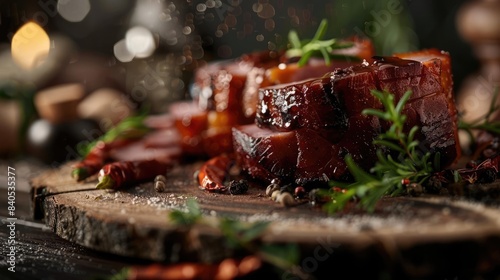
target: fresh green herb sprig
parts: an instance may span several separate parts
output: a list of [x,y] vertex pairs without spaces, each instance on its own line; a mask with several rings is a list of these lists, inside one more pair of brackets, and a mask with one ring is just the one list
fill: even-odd
[[328,21],[323,18],[314,36],[311,40],[300,40],[298,34],[295,30],[290,30],[288,37],[291,47],[286,51],[286,55],[288,58],[299,57],[298,66],[301,67],[307,64],[309,59],[314,56],[324,58],[326,65],[330,65],[332,58],[349,58],[352,60],[359,60],[359,58],[352,56],[340,56],[333,53],[333,49],[339,49],[353,47],[352,43],[341,42],[337,39],[322,40],[326,32],[328,25]]
[[175,210],[169,213],[169,218],[176,224],[186,226],[191,226],[193,225],[201,219],[202,215],[200,207],[196,200],[192,198],[191,198],[186,201],[187,211],[185,212],[179,210]]
[[331,202],[324,205],[329,214],[343,209],[349,201],[355,197],[359,199],[359,206],[368,211],[373,211],[380,198],[385,195],[397,195],[405,192],[404,185],[411,183],[423,183],[430,177],[434,170],[439,169],[439,153],[435,154],[433,161],[429,152],[423,153],[417,149],[420,142],[414,139],[419,127],[415,126],[406,134],[403,129],[407,117],[401,113],[411,95],[411,91],[406,92],[395,106],[394,95],[387,92],[372,90],[371,93],[383,104],[385,111],[373,109],[365,109],[361,114],[375,116],[392,124],[390,128],[375,139],[373,143],[380,147],[377,151],[377,162],[369,173],[358,167],[350,155],[346,156],[346,163],[356,182],[349,184],[330,181],[331,186],[338,186],[345,189],[341,191],[328,190],[327,195],[331,196]]
[[[261,259],[278,268],[285,271],[289,269],[299,261],[299,247],[295,244],[286,244],[282,245],[262,243],[260,239],[269,226],[270,222],[261,221],[250,223],[228,218],[220,218],[216,226],[221,232],[225,239],[227,247],[236,250],[242,249],[261,258]],[[187,199],[187,212],[179,210],[174,210],[169,214],[169,218],[176,224],[184,226],[192,226],[203,221],[201,210],[195,199]]]
[[466,122],[461,119],[459,119],[458,125],[458,129],[463,130],[468,134],[473,143],[475,139],[473,132],[475,130],[480,130],[484,131],[489,132],[495,135],[500,135],[500,121],[492,119],[500,108],[497,104],[498,95],[500,94],[500,87],[496,86],[493,90],[493,95],[491,103],[489,109],[486,114],[471,122]]
[[129,139],[140,138],[152,130],[144,124],[144,119],[146,118],[146,114],[142,114],[135,116],[127,117],[96,140],[89,143],[83,143],[78,145],[77,149],[80,155],[84,157],[90,152],[97,142],[102,141],[107,143],[112,142],[119,139]]

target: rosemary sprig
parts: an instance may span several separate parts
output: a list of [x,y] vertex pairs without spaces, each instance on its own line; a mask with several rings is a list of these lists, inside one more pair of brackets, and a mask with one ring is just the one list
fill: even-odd
[[[311,40],[300,41],[297,31],[291,29],[288,35],[289,42],[291,47],[286,51],[286,55],[288,58],[299,57],[298,66],[301,67],[305,65],[311,57],[315,56],[324,58],[326,65],[330,65],[332,58],[339,58],[339,56],[332,53],[334,49],[339,49],[353,47],[352,43],[341,42],[337,39],[333,38],[328,40],[322,40],[326,32],[328,25],[328,21],[324,18],[320,23],[318,28],[314,36]],[[360,60],[356,57],[346,56],[344,57],[356,60]]]
[[327,194],[331,197],[331,202],[324,205],[329,214],[343,209],[349,201],[355,197],[359,198],[359,206],[368,211],[373,211],[380,198],[385,195],[398,195],[405,191],[404,186],[410,183],[424,183],[435,170],[439,169],[439,156],[437,152],[433,162],[429,152],[423,153],[417,149],[419,142],[413,138],[420,128],[413,126],[407,135],[403,129],[407,117],[401,113],[411,95],[411,91],[406,92],[396,105],[394,105],[394,94],[372,90],[371,93],[380,100],[386,110],[366,109],[361,114],[374,116],[391,123],[391,127],[372,142],[380,147],[377,151],[377,161],[369,173],[357,166],[349,154],[346,158],[346,163],[356,183],[348,184],[330,181],[331,186],[338,186],[345,189],[341,191],[328,190]]
[[491,103],[489,109],[486,114],[471,122],[466,122],[461,119],[459,119],[458,125],[458,129],[464,130],[469,136],[473,143],[475,139],[473,132],[475,130],[480,130],[484,131],[489,132],[495,135],[500,135],[500,121],[496,120],[492,120],[494,116],[500,108],[500,107],[497,103],[498,96],[500,92],[500,87],[496,86],[493,90],[493,95]]

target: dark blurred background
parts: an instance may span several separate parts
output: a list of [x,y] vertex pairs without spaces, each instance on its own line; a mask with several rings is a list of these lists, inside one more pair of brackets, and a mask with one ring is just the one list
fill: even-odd
[[[365,1],[336,0],[332,1],[236,0],[182,0],[174,1],[152,0],[26,0],[0,0],[0,107],[1,130],[13,138],[0,141],[0,155],[14,155],[25,138],[29,138],[33,123],[43,114],[45,101],[32,102],[39,92],[49,91],[48,96],[57,96],[55,86],[71,84],[78,86],[58,88],[69,98],[96,97],[85,105],[67,105],[68,110],[78,109],[78,116],[65,115],[66,121],[73,118],[93,118],[97,113],[91,108],[102,107],[104,103],[113,103],[114,109],[103,107],[101,114],[120,111],[120,116],[99,115],[97,123],[79,124],[87,130],[94,126],[99,131],[104,131],[125,116],[144,109],[152,113],[165,112],[167,103],[189,97],[189,86],[194,69],[210,61],[237,57],[244,53],[264,49],[277,50],[286,46],[288,30],[296,29],[302,38],[311,38],[323,17],[329,20],[328,37],[368,36],[373,40],[378,54],[384,55],[426,48],[437,48],[451,52],[455,91],[459,88],[465,77],[478,69],[479,65],[469,45],[458,34],[456,26],[457,11],[466,1],[399,0]],[[50,39],[50,50],[43,63],[26,69],[18,67],[14,50],[17,46],[12,40],[23,25],[31,21],[44,29]],[[31,134],[44,130],[51,124],[46,124]],[[25,54],[17,50],[17,60]]]
[[[434,1],[430,0],[368,0],[360,1],[338,0],[331,1],[269,0],[244,1],[240,0],[180,0],[176,1],[148,0],[59,0],[69,6],[73,2],[88,2],[90,8],[84,18],[77,22],[72,22],[59,14],[57,8],[58,0],[42,0],[38,1],[20,0],[15,1],[1,0],[0,5],[1,14],[0,23],[0,43],[8,45],[15,31],[29,20],[37,22],[50,34],[58,33],[70,38],[81,52],[105,56],[113,58],[113,46],[124,37],[128,29],[136,25],[145,26],[158,36],[158,53],[182,51],[186,47],[201,44],[205,52],[202,58],[207,60],[236,57],[246,52],[265,49],[276,49],[286,45],[288,29],[295,28],[304,38],[312,36],[320,20],[326,17],[330,22],[328,34],[337,37],[343,37],[353,35],[366,35],[374,41],[378,53],[386,55],[397,52],[433,47],[449,51],[452,55],[457,88],[465,75],[477,69],[478,65],[469,46],[458,34],[456,28],[456,12],[467,1],[461,0]],[[75,3],[74,9],[83,9]]]

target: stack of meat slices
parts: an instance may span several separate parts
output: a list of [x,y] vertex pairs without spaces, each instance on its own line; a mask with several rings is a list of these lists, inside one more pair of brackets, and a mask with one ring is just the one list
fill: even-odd
[[190,158],[210,157],[233,152],[232,127],[253,122],[257,106],[259,88],[276,84],[314,77],[339,67],[345,67],[360,64],[348,58],[370,59],[373,55],[373,46],[370,40],[352,37],[343,41],[354,44],[349,48],[336,50],[338,55],[345,55],[345,59],[333,60],[331,65],[325,65],[323,60],[313,59],[303,67],[298,67],[296,62],[288,60],[282,53],[268,51],[256,53],[247,54],[235,60],[210,63],[196,70],[192,95],[195,100],[175,102],[171,105],[167,114],[150,116],[145,121],[145,125],[153,129],[148,135],[141,139],[118,145],[111,145],[110,151],[106,153],[107,160],[118,161],[134,161],[157,160],[162,162],[173,163]]
[[282,182],[302,184],[311,182],[349,179],[349,174],[344,158],[349,153],[358,165],[367,170],[375,164],[377,147],[372,144],[374,138],[391,125],[383,122],[376,117],[361,115],[362,110],[366,108],[384,109],[382,105],[370,92],[374,89],[387,91],[395,95],[397,102],[408,89],[413,92],[403,112],[407,116],[406,131],[416,125],[421,128],[417,136],[422,152],[440,153],[442,167],[448,166],[456,160],[460,153],[457,136],[457,118],[452,91],[452,83],[449,54],[436,50],[427,50],[413,53],[399,54],[392,57],[375,57],[373,62],[333,71],[320,78],[293,83],[264,88],[259,91],[259,99],[255,120],[256,124],[244,125],[233,129],[234,146],[239,163],[246,172],[254,178],[268,181],[278,177]]
[[[195,75],[193,90],[194,102],[180,102],[172,105],[169,117],[173,119],[176,129],[180,135],[182,150],[184,155],[204,156],[203,155],[213,156],[233,150],[231,127],[239,125],[252,123],[255,117],[258,100],[258,92],[259,88],[318,76],[339,67],[346,67],[360,63],[356,61],[342,60],[335,60],[329,65],[325,65],[323,60],[313,59],[304,67],[297,67],[297,63],[289,60],[281,53],[267,51],[245,55],[236,60],[212,63],[198,69]],[[357,38],[351,38],[344,41],[354,44],[350,48],[338,50],[337,54],[360,59],[370,59],[373,54],[373,46],[371,41]]]

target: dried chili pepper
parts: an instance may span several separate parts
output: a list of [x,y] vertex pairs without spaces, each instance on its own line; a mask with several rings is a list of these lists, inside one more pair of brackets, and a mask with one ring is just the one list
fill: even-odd
[[439,185],[439,189],[441,184],[447,184],[461,180],[465,181],[471,184],[478,183],[490,183],[495,181],[500,168],[500,155],[496,155],[486,159],[478,164],[476,163],[468,164],[468,168],[462,168],[454,170],[444,170],[433,174],[428,183],[433,183],[430,185]]
[[475,169],[484,168],[492,168],[497,172],[499,171],[500,165],[500,155],[497,154],[497,155],[490,157],[485,160],[479,164],[477,166]]
[[103,166],[99,173],[99,182],[95,187],[99,189],[117,189],[124,185],[127,182],[136,182],[151,179],[160,174],[165,174],[172,165],[172,163],[167,161],[151,160],[142,160],[140,161],[126,161],[114,162]]
[[112,149],[118,148],[126,145],[142,137],[152,130],[144,125],[145,116],[143,115],[129,117],[123,120],[104,135],[97,140],[78,148],[80,153],[85,158],[81,161],[73,166],[72,177],[79,181],[83,180],[88,177],[98,172],[101,167],[109,160],[109,154]]
[[240,260],[230,259],[226,259],[218,264],[184,263],[168,265],[154,264],[147,266],[134,266],[129,269],[127,275],[127,279],[132,280],[173,279],[231,279],[248,277],[262,268],[262,261],[259,257],[251,255]]
[[109,154],[112,149],[118,148],[126,145],[132,142],[132,140],[124,139],[107,143],[103,141],[98,141],[83,160],[73,165],[72,176],[74,178],[78,181],[81,181],[98,172],[103,165],[109,160]]
[[230,167],[234,164],[234,160],[230,157],[226,155],[221,155],[213,158],[209,160],[200,168],[198,176],[198,182],[201,189],[209,191],[215,191],[224,192],[227,188],[224,184],[224,180],[225,180],[229,172]]

